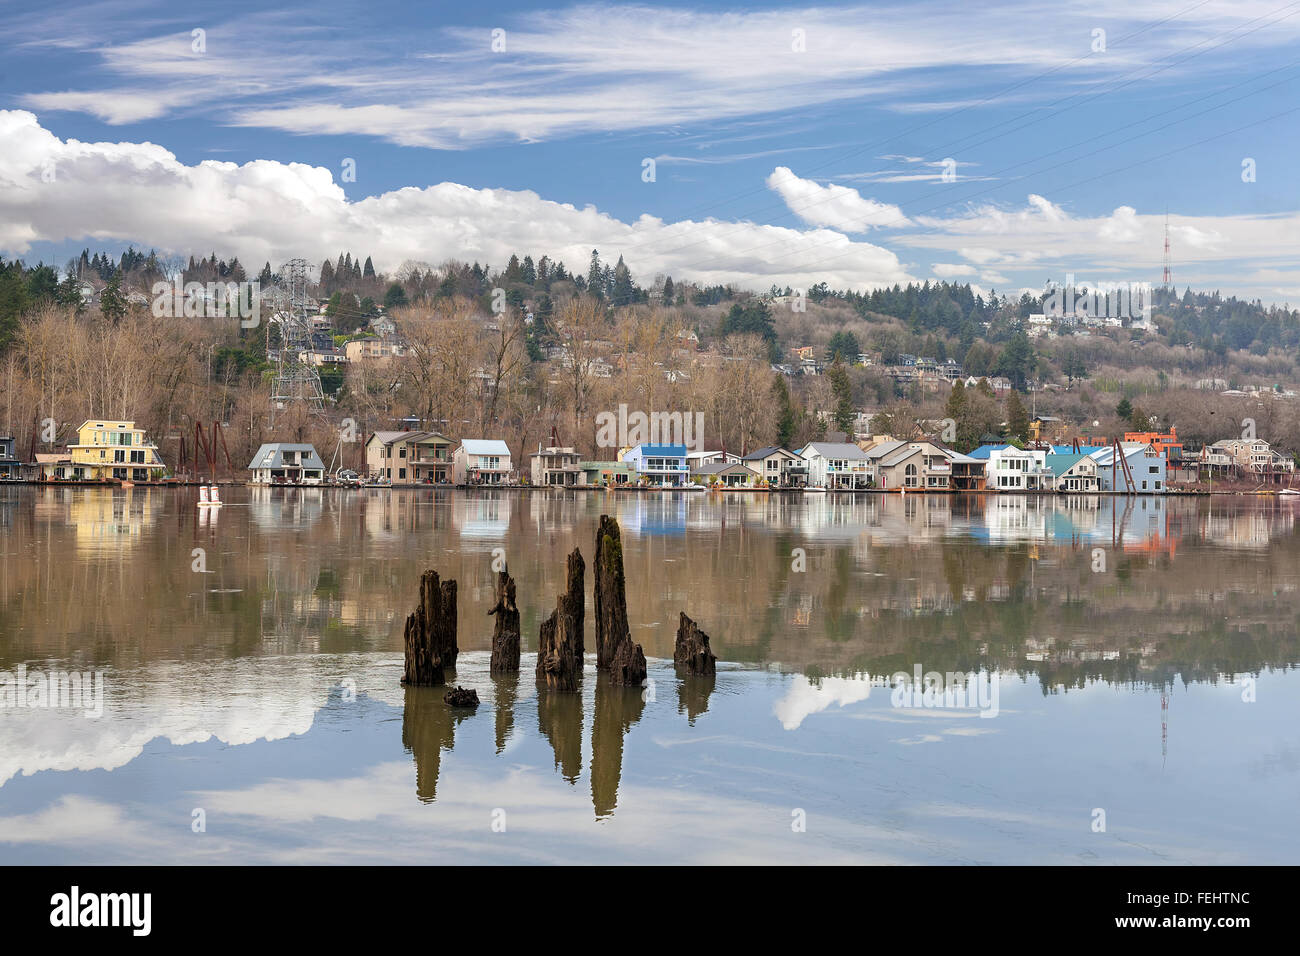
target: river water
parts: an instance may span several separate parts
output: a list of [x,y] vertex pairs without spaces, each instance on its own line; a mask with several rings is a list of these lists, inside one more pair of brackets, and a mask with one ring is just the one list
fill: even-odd
[[[194,489],[3,488],[0,506],[0,861],[69,863],[834,862],[895,863],[1293,863],[1300,855],[1294,812],[1300,792],[1300,549],[1295,506],[1278,499],[601,493],[231,488],[219,513],[200,514]],[[537,630],[564,585],[564,556],[577,545],[587,559],[588,649],[593,649],[590,566],[601,512],[621,521],[631,630],[650,661],[645,689],[611,688],[588,661],[580,695],[539,694],[533,676]],[[478,711],[451,711],[438,690],[400,687],[402,627],[426,567],[458,581],[460,657],[454,680],[479,692]],[[494,559],[504,558],[517,582],[525,658],[518,679],[488,675]],[[720,659],[716,679],[678,678],[670,660],[680,610],[706,630]],[[62,672],[100,676],[101,700],[33,696],[32,683]],[[975,675],[960,696],[920,692],[931,674],[950,684],[957,673]]]

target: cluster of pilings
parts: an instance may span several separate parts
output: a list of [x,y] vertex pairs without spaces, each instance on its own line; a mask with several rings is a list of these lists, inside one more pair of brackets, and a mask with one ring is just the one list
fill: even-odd
[[[639,687],[647,677],[644,650],[630,638],[620,526],[614,517],[601,515],[595,541],[594,585],[596,666],[615,685]],[[445,668],[454,666],[457,652],[456,581],[441,582],[436,572],[429,570],[422,575],[419,606],[408,618],[405,629],[405,669],[402,682],[409,686],[435,686],[445,683]],[[540,624],[536,670],[537,685],[553,692],[577,692],[584,662],[585,600],[585,563],[579,548],[568,555],[566,589],[558,596],[555,610]],[[497,573],[495,606],[488,613],[494,617],[490,672],[497,676],[519,672],[521,629],[515,582],[506,569]],[[706,635],[682,612],[673,660],[678,670],[693,675],[714,675],[716,662]],[[468,700],[468,694],[451,693],[447,699]]]

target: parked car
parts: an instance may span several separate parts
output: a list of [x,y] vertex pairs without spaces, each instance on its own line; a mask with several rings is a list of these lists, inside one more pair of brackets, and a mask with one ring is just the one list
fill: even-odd
[[337,483],[345,485],[358,485],[362,484],[362,477],[356,472],[349,469],[342,469],[335,473],[335,479]]

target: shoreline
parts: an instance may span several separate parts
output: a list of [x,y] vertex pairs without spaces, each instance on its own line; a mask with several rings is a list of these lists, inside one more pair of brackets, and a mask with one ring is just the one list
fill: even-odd
[[898,489],[752,488],[710,488],[699,486],[679,488],[645,487],[611,487],[580,485],[567,486],[430,484],[424,483],[398,483],[378,485],[358,485],[323,482],[316,484],[267,484],[231,479],[202,481],[132,482],[76,480],[43,481],[23,479],[0,481],[0,488],[11,486],[54,488],[112,488],[175,489],[213,486],[277,489],[327,489],[361,491],[433,491],[566,492],[632,494],[678,494],[825,495],[975,496],[1059,497],[1068,498],[1096,496],[1117,497],[1239,497],[1287,498],[1300,496],[1283,494],[1283,490],[1237,490],[1175,489],[1154,493],[1111,491],[1068,491],[1038,490],[1001,491],[996,489],[909,489],[904,493]]

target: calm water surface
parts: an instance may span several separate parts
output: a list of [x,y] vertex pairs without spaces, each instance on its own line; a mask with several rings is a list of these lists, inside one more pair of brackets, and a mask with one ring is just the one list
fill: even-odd
[[[0,707],[0,862],[215,863],[453,862],[1294,863],[1300,856],[1294,816],[1300,791],[1300,565],[1299,506],[1268,499],[637,495],[234,488],[217,516],[199,515],[193,490],[0,488],[0,672],[104,671],[103,717],[68,708]],[[578,545],[589,563],[602,510],[622,522],[631,631],[651,663],[645,691],[608,687],[589,661],[580,695],[540,695],[533,679],[537,630],[564,585],[564,555]],[[439,690],[401,688],[401,632],[426,567],[459,581],[459,683],[479,691],[477,712],[449,711]],[[888,675],[916,668],[997,675],[996,708],[918,707],[891,692]],[[489,676],[493,549],[503,549],[517,582],[526,654],[517,680]],[[670,658],[681,609],[710,634],[720,661],[716,680],[678,679]],[[593,647],[589,572],[587,647]]]

